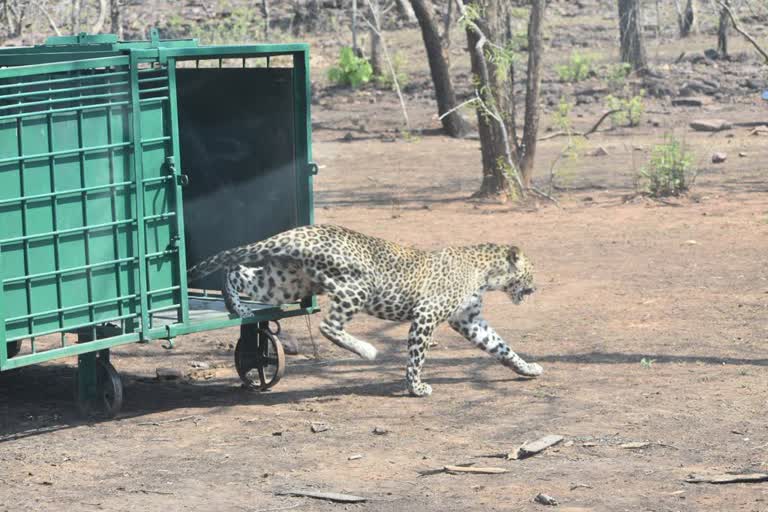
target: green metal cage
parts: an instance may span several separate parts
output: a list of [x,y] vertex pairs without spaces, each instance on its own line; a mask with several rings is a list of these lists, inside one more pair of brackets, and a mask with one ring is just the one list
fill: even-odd
[[311,139],[308,46],[303,44],[224,46],[199,46],[195,40],[160,40],[154,30],[150,41],[122,42],[112,35],[55,37],[38,47],[0,49],[0,372],[75,354],[80,357],[79,391],[85,401],[100,382],[97,359],[108,365],[108,348],[121,344],[153,340],[248,323],[257,324],[314,311],[314,299],[280,307],[251,304],[257,315],[244,321],[225,312],[216,279],[186,286],[186,267],[221,250],[260,239],[313,220]]

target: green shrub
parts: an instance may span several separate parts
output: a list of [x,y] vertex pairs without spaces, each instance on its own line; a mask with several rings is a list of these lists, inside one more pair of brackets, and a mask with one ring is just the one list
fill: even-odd
[[695,178],[695,174],[691,172],[693,157],[685,148],[684,144],[672,137],[667,137],[664,143],[655,146],[652,151],[650,161],[640,170],[640,177],[645,186],[645,192],[653,197],[677,196],[687,191]]
[[610,116],[611,122],[614,127],[621,126],[628,126],[633,127],[639,125],[644,111],[644,102],[643,104],[644,91],[641,90],[640,93],[629,98],[626,98],[610,95],[606,97],[606,102],[608,110],[618,110]]
[[[407,64],[407,57],[402,52],[397,51],[392,58],[392,66],[399,85],[401,89],[407,85],[409,81],[409,77],[404,69]],[[384,74],[376,76],[375,79],[378,86],[385,88],[395,89],[392,75],[388,67],[384,70]]]
[[553,122],[558,129],[569,134],[572,132],[571,118],[570,116],[574,106],[574,103],[568,101],[566,97],[562,96],[560,99],[557,110],[553,114]]
[[573,52],[570,57],[568,63],[555,67],[560,80],[564,82],[578,82],[588,78],[593,71],[592,66],[592,59],[577,52]]
[[330,81],[338,85],[348,85],[355,88],[370,81],[373,74],[370,63],[366,59],[356,56],[351,48],[345,47],[341,49],[338,65],[330,69],[328,75]]
[[608,67],[605,78],[608,86],[612,90],[619,90],[623,89],[627,78],[633,69],[629,63],[620,63],[611,65]]

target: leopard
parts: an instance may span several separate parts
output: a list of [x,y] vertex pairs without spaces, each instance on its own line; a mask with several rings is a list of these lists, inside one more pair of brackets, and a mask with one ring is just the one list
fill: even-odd
[[481,315],[484,296],[489,291],[503,291],[516,305],[535,292],[532,263],[517,246],[491,243],[426,250],[402,245],[331,224],[312,224],[291,229],[266,239],[217,253],[190,268],[187,275],[190,284],[217,271],[224,271],[222,289],[227,307],[232,314],[246,319],[254,313],[240,298],[242,294],[256,302],[271,305],[289,304],[314,295],[328,295],[329,305],[319,327],[321,334],[333,343],[367,360],[374,360],[378,352],[374,346],[349,334],[345,328],[356,313],[363,312],[384,320],[410,322],[407,343],[408,360],[405,376],[407,390],[411,395],[422,397],[432,394],[432,387],[421,379],[422,370],[436,330],[444,322],[473,344],[519,375],[532,378],[542,375],[543,369],[539,364],[527,362],[511,348]]

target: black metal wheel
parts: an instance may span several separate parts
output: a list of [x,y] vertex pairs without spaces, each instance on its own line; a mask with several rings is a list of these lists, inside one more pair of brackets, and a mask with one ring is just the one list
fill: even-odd
[[99,359],[97,361],[97,374],[98,404],[100,411],[110,418],[116,416],[122,408],[124,395],[122,381],[119,374],[110,362]]
[[80,380],[79,369],[75,376],[74,385],[75,399],[80,413],[85,416],[98,415],[113,418],[119,413],[122,407],[124,395],[122,380],[113,365],[109,361],[98,358],[95,361],[95,370],[96,374],[95,389],[91,385],[89,391],[81,393],[79,387]]
[[241,336],[236,346],[235,353],[235,366],[241,380],[247,388],[265,391],[277,384],[284,374],[285,368],[285,355],[283,347],[278,338],[268,329],[263,325],[248,324],[241,327]]

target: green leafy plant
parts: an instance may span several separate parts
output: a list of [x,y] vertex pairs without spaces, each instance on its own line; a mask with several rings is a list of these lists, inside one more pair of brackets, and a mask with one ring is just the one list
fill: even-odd
[[648,369],[652,368],[653,363],[657,360],[643,357],[640,362],[641,366],[644,368]]
[[608,110],[618,110],[610,115],[611,123],[614,127],[623,126],[629,126],[631,127],[638,126],[642,118],[644,111],[644,104],[643,100],[645,92],[641,89],[640,93],[627,98],[611,95],[606,96],[606,102]]
[[562,96],[559,101],[557,109],[553,114],[553,123],[558,129],[569,134],[572,132],[571,120],[570,116],[574,107],[574,103],[568,101],[566,97]]
[[605,78],[608,86],[611,90],[620,90],[624,88],[627,78],[630,74],[632,69],[630,63],[620,63],[611,65],[608,67]]
[[557,66],[556,70],[560,80],[564,82],[575,83],[583,80],[589,77],[593,73],[592,64],[592,59],[577,52],[573,52],[570,56],[569,60],[566,64]]
[[370,63],[364,58],[356,56],[351,48],[345,47],[341,49],[338,65],[330,69],[328,75],[330,81],[339,85],[348,85],[355,88],[371,80],[373,73]]
[[656,145],[652,150],[650,160],[640,171],[640,179],[644,182],[645,192],[653,197],[678,196],[691,188],[696,175],[692,171],[693,156],[685,149],[684,144],[673,137],[667,136],[664,143]]
[[[398,83],[401,89],[406,86],[409,81],[409,77],[404,68],[407,66],[407,58],[404,53],[397,51],[392,57],[392,67]],[[386,88],[395,89],[392,75],[387,67],[384,74],[374,77],[378,86]]]

